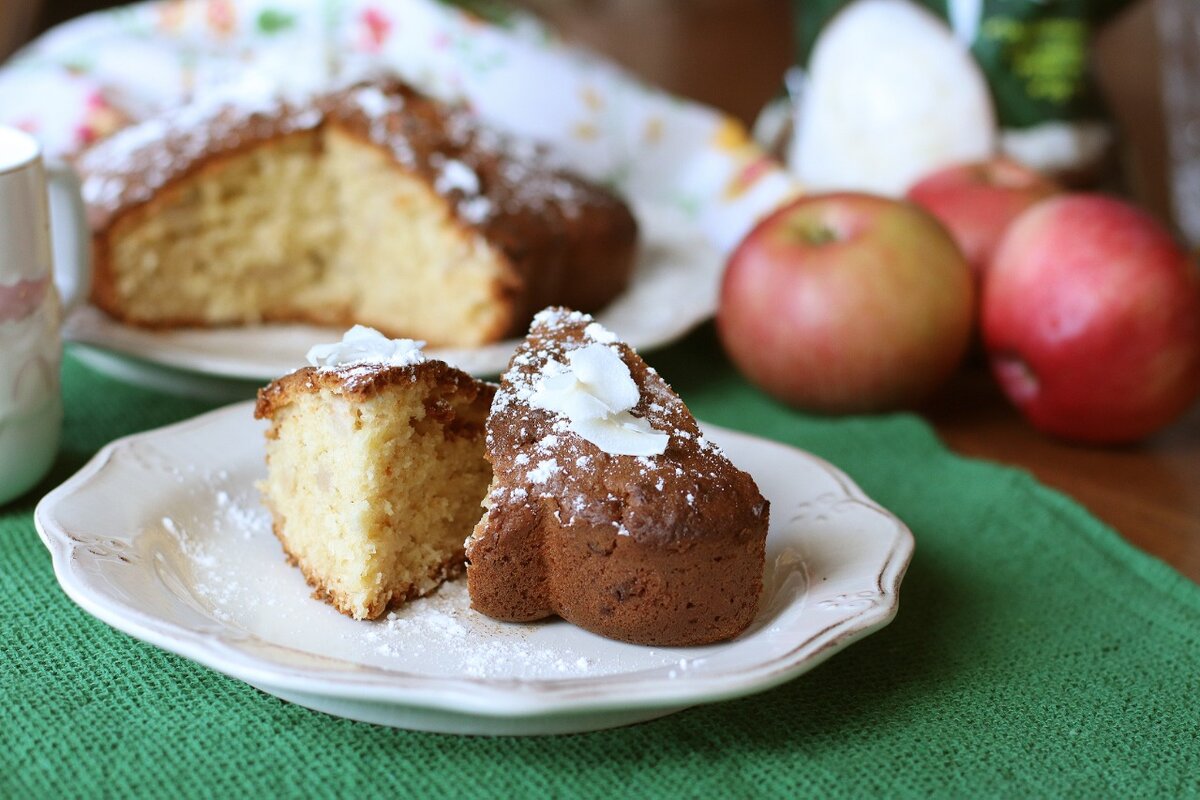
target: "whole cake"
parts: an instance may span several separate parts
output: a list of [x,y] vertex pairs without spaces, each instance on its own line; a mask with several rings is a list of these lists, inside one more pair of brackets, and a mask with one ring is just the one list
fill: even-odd
[[627,206],[612,193],[571,173],[548,165],[546,151],[480,126],[464,107],[441,103],[394,79],[358,84],[299,101],[267,92],[230,92],[126,127],[83,153],[77,162],[94,232],[92,302],[126,323],[153,327],[233,325],[272,321],[370,325],[390,335],[419,338],[436,345],[472,346],[521,332],[535,310],[555,302],[596,310],[626,287],[634,262],[638,227]]
[[464,570],[464,540],[476,522],[491,472],[484,455],[484,425],[495,388],[437,360],[426,360],[413,341],[390,341],[377,332],[356,326],[339,345],[313,348],[310,365],[274,382],[260,392],[254,416],[271,421],[267,433],[267,479],[259,486],[273,518],[273,529],[289,559],[299,566],[315,593],[357,620],[379,617],[389,607],[426,594]]
[[728,639],[744,631],[756,614],[761,593],[769,507],[750,475],[737,469],[703,433],[681,399],[636,353],[584,313],[549,308],[539,314],[503,376],[488,419],[486,452],[494,473],[483,516],[466,545],[468,586],[473,608],[500,620],[525,621],[556,615],[592,632],[633,643],[669,646],[697,645]]

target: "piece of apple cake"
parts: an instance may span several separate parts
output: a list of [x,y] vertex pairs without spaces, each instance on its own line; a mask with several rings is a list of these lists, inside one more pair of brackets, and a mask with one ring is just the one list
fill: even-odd
[[478,519],[492,470],[484,457],[484,427],[495,388],[439,361],[426,359],[415,342],[389,340],[372,330],[356,326],[340,344],[313,348],[309,366],[279,379],[260,391],[254,416],[270,421],[266,436],[267,477],[259,487],[273,518],[273,529],[289,559],[298,565],[316,594],[355,619],[377,618],[390,607],[429,593],[464,569],[464,542]]

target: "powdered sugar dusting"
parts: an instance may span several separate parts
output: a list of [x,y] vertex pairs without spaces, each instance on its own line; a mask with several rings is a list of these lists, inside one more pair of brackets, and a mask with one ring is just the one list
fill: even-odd
[[389,96],[376,86],[364,86],[352,92],[350,96],[363,112],[374,119],[381,119],[403,107],[403,99],[397,96]]
[[479,224],[486,220],[493,212],[493,205],[489,198],[482,196],[463,198],[457,205],[459,216],[465,221],[471,224]]
[[582,647],[545,647],[530,639],[538,626],[507,625],[490,620],[470,609],[470,598],[464,580],[442,586],[434,595],[407,604],[372,623],[363,623],[363,631],[355,636],[368,646],[371,654],[392,661],[440,661],[453,653],[454,675],[483,679],[505,676],[567,678],[614,671],[612,660],[600,657]]
[[592,322],[587,325],[584,330],[584,335],[593,341],[606,344],[611,344],[618,341],[616,334],[596,322]]
[[118,207],[145,201],[192,164],[209,155],[219,141],[239,142],[262,134],[282,135],[315,128],[323,121],[323,115],[310,105],[311,98],[288,94],[280,87],[253,80],[224,85],[163,113],[120,130],[82,154],[76,163],[84,177],[81,188],[83,199],[94,209],[112,214]]
[[448,194],[454,190],[469,195],[476,195],[480,190],[480,183],[478,175],[468,166],[461,161],[454,159],[450,159],[442,164],[434,184],[434,190],[441,194]]
[[559,467],[556,461],[552,459],[545,459],[540,461],[537,466],[526,474],[526,478],[530,483],[537,484],[541,484],[546,482],[555,474],[559,471]]

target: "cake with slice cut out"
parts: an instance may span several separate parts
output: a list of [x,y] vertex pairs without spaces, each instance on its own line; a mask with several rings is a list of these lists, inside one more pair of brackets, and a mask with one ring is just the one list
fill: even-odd
[[360,322],[394,336],[419,338],[438,346],[473,346],[523,332],[534,312],[553,302],[598,310],[626,287],[634,265],[638,227],[626,203],[606,189],[556,165],[547,148],[488,129],[464,106],[440,102],[395,79],[380,79],[310,97],[286,97],[253,84],[240,85],[132,124],[88,149],[77,159],[93,232],[92,302],[117,320],[145,327],[222,326],[272,322],[304,322],[345,327]]
[[670,386],[628,346],[585,314],[554,307],[539,313],[503,375],[487,424],[486,453],[494,471],[481,518],[466,545],[468,586],[473,608],[500,621],[531,621],[555,615],[594,633],[634,643],[665,646],[699,645],[729,639],[744,631],[756,614],[761,593],[769,508],[750,475],[736,468],[703,431]]
[[484,455],[485,422],[495,388],[437,360],[425,359],[414,341],[391,341],[370,329],[354,328],[339,345],[313,348],[308,366],[273,382],[259,393],[255,416],[269,421],[266,437],[267,478],[259,485],[265,503],[272,513],[273,529],[289,559],[298,566],[317,595],[355,619],[375,619],[391,607],[430,593],[446,580],[461,574],[464,566],[464,540],[477,520],[491,472]]

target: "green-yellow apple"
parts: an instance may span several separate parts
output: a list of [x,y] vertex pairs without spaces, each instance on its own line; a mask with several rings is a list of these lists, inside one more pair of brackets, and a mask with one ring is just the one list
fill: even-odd
[[729,356],[750,380],[778,398],[797,407],[829,413],[878,411],[915,404],[943,382],[959,363],[970,339],[974,310],[974,286],[969,267],[951,237],[933,217],[910,203],[860,193],[838,193],[799,198],[772,213],[753,229],[730,256],[723,279],[717,321],[719,335]]
[[944,224],[961,248],[977,277],[982,275],[1007,227],[1023,212],[1045,198],[1062,191],[1058,184],[1049,178],[1011,159],[997,157],[988,160],[951,166],[927,176],[908,190],[907,197],[930,212]]
[[1042,432],[1094,444],[1136,441],[1167,425],[1191,406],[1200,393],[1200,271],[1164,228],[1151,217],[1122,201],[1099,195],[1064,195],[1043,201],[1016,219],[1003,239],[984,278],[982,305],[982,333],[994,374],[1011,400]]

